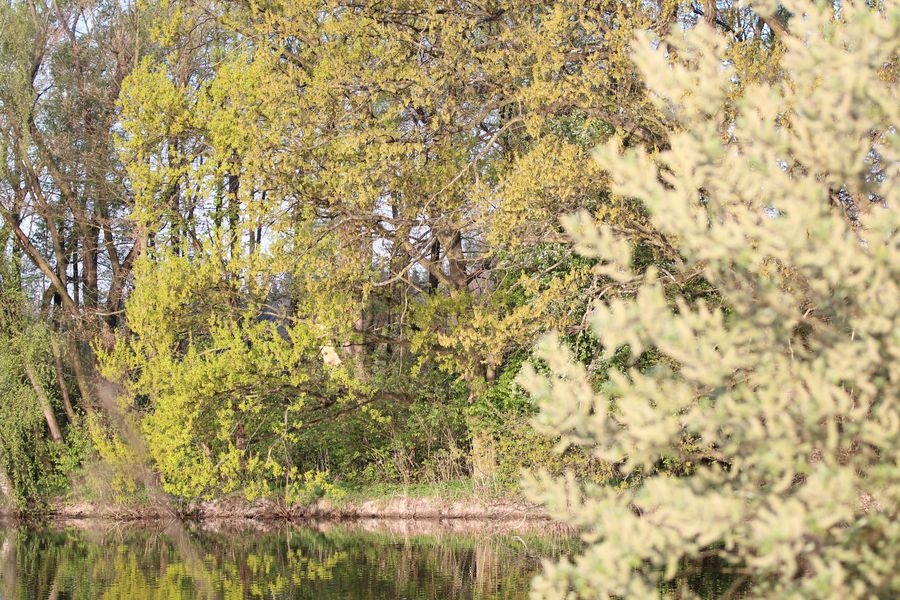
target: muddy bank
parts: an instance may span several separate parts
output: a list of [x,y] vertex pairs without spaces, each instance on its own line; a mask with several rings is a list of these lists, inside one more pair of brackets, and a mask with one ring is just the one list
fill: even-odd
[[121,522],[147,520],[159,520],[177,518],[181,518],[177,511],[169,507],[163,506],[138,505],[95,504],[86,502],[68,503],[57,501],[48,506],[43,506],[22,510],[17,510],[7,507],[0,507],[0,521],[11,520],[41,521],[57,519],[98,519]]
[[197,516],[202,519],[239,518],[261,519],[270,518],[325,519],[341,520],[358,519],[439,519],[448,520],[459,519],[512,521],[517,520],[549,520],[549,516],[541,506],[514,500],[500,500],[484,502],[473,499],[453,500],[439,498],[419,497],[413,498],[401,495],[391,498],[335,503],[327,501],[319,501],[308,506],[287,508],[272,501],[258,501],[251,503],[238,499],[218,500],[202,503],[197,508]]
[[18,515],[13,511],[0,509],[0,518],[31,517],[42,519],[100,519],[120,521],[175,519],[204,521],[239,520],[275,521],[280,520],[330,520],[339,521],[376,519],[431,520],[451,521],[458,520],[513,522],[551,522],[545,509],[538,505],[515,500],[500,500],[482,501],[474,499],[450,499],[422,497],[413,498],[399,495],[391,498],[334,502],[323,500],[301,507],[289,507],[276,500],[264,499],[249,502],[241,498],[218,499],[181,507],[154,504],[136,505],[117,505],[67,502],[59,501],[42,510]]
[[[68,529],[87,531],[104,535],[121,535],[126,533],[151,531],[177,537],[189,532],[230,536],[282,533],[298,528],[327,535],[335,533],[366,534],[379,534],[407,538],[424,536],[438,538],[457,535],[476,536],[481,539],[507,535],[573,536],[577,533],[569,526],[550,520],[507,520],[459,518],[447,519],[358,518],[350,519],[297,519],[293,520],[275,519],[225,518],[220,519],[210,518],[192,521],[184,521],[173,518],[162,519],[118,520],[99,517],[84,517],[74,518],[56,517],[40,522],[39,526],[60,531]],[[0,519],[0,530],[17,528],[22,522]]]

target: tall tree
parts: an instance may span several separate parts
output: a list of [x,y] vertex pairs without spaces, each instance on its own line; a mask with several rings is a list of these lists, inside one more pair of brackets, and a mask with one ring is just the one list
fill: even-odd
[[[645,218],[633,205],[609,196],[606,178],[588,157],[592,146],[618,131],[631,143],[666,148],[671,124],[650,102],[630,57],[632,32],[639,26],[667,30],[678,22],[691,23],[690,4],[675,2],[452,3],[435,7],[400,0],[380,3],[295,1],[272,5],[249,3],[172,3],[159,30],[161,54],[142,62],[122,87],[122,147],[136,194],[136,217],[154,245],[138,269],[137,288],[128,305],[129,332],[107,360],[111,373],[129,372],[131,393],[153,399],[146,424],[172,487],[186,494],[214,489],[281,448],[280,464],[291,464],[296,451],[287,450],[315,408],[331,407],[337,398],[350,408],[385,399],[408,401],[423,389],[422,378],[459,379],[474,402],[513,352],[525,348],[546,328],[582,329],[586,301],[575,307],[567,300],[600,283],[587,261],[573,260],[557,218],[580,207],[592,210],[621,227],[644,232]],[[749,68],[739,73],[763,78],[774,43],[762,25],[758,37],[741,28]],[[757,24],[747,10],[722,5],[718,18]],[[660,253],[671,253],[672,243],[652,230],[644,236]],[[205,474],[192,484],[176,470],[185,463]]]
[[63,443],[63,430],[57,417],[58,404],[52,386],[52,365],[48,343],[49,331],[29,306],[23,293],[17,257],[10,249],[10,231],[4,226],[0,226],[0,501],[20,508],[47,490],[45,484],[55,474],[52,459],[54,452],[49,448]]
[[16,251],[35,271],[25,287],[63,332],[85,410],[92,407],[91,375],[94,362],[89,342],[98,334],[108,341],[118,321],[133,264],[144,242],[126,219],[132,200],[128,179],[116,154],[112,135],[117,123],[116,101],[122,80],[135,62],[139,44],[137,14],[129,5],[118,2],[13,2],[0,5],[0,22],[3,26],[0,63],[5,71],[0,88],[0,216],[15,238]]

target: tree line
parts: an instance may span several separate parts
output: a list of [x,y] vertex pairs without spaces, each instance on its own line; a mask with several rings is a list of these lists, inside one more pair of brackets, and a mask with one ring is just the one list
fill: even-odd
[[[511,380],[543,331],[562,330],[591,364],[598,348],[584,317],[607,283],[571,247],[558,218],[576,210],[590,210],[641,242],[636,247],[647,263],[678,260],[674,244],[649,226],[639,204],[610,193],[606,175],[588,158],[592,147],[616,134],[649,149],[665,148],[676,123],[652,105],[631,58],[633,32],[648,28],[658,33],[710,24],[728,38],[730,55],[747,81],[777,76],[778,33],[786,14],[761,15],[732,3],[662,2],[453,3],[441,7],[412,3],[296,2],[264,4],[233,2],[7,2],[2,8],[0,111],[4,333],[10,353],[5,392],[12,422],[31,424],[4,441],[4,478],[19,481],[19,471],[62,477],[59,446],[71,432],[79,449],[64,462],[79,462],[91,445],[107,449],[106,462],[151,459],[167,491],[184,497],[283,487],[308,470],[405,481],[483,473],[493,478],[503,454],[513,455],[501,470],[514,483],[520,463],[553,459],[548,439],[533,458],[520,448],[536,443],[527,421],[535,406]],[[12,458],[35,440],[45,456]],[[123,394],[104,392],[103,381],[121,383]],[[586,456],[575,461],[589,471],[598,466]]]
[[891,3],[792,1],[760,6],[722,0],[390,2],[311,1],[9,2],[0,7],[0,492],[20,508],[65,493],[117,501],[162,498],[186,503],[233,494],[302,503],[350,484],[472,480],[480,492],[516,490],[523,467],[543,473],[526,481],[525,490],[592,542],[584,556],[552,566],[533,584],[535,597],[692,597],[694,567],[713,560],[733,576],[730,594],[746,597],[886,597],[895,593],[897,394],[897,97],[898,15]]

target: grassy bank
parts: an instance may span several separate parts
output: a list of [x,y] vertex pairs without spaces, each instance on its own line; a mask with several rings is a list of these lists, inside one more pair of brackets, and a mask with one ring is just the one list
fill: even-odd
[[197,517],[202,518],[324,518],[342,519],[375,518],[431,519],[547,519],[546,511],[536,505],[527,502],[518,494],[512,491],[485,491],[470,478],[434,483],[400,484],[394,483],[336,486],[326,494],[307,503],[288,505],[282,497],[267,498],[249,502],[241,497],[231,497],[202,502],[197,507]]
[[0,509],[0,513],[9,516],[44,518],[100,518],[126,521],[131,520],[164,518],[209,519],[349,519],[372,518],[407,519],[467,519],[546,520],[548,515],[541,507],[527,502],[515,491],[486,490],[469,478],[442,482],[408,484],[380,483],[365,485],[338,485],[304,503],[288,503],[282,494],[249,501],[242,495],[236,494],[204,501],[188,502],[153,500],[145,495],[122,498],[116,501],[80,497],[57,498],[46,504],[17,511],[12,508]]

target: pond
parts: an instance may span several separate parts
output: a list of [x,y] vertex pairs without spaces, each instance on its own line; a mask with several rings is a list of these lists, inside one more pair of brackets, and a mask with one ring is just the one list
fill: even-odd
[[515,600],[527,598],[530,579],[541,569],[541,559],[577,554],[578,540],[547,525],[533,526],[472,522],[359,521],[345,524],[207,523],[200,525],[175,522],[125,525],[92,520],[34,526],[0,523],[0,600],[49,599],[197,599],[292,598],[316,600],[346,599],[442,599]]

